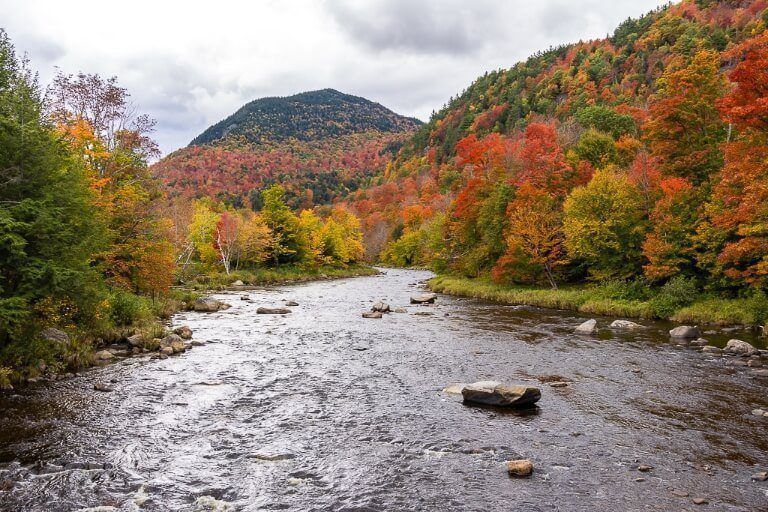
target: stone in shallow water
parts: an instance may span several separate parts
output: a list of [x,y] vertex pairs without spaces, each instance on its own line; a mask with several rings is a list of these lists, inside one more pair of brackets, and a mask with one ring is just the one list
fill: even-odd
[[574,329],[576,333],[587,334],[593,334],[596,330],[597,322],[595,319],[591,319],[584,322]]
[[374,312],[366,312],[362,313],[362,317],[368,319],[380,319],[383,317],[382,313],[377,311],[372,311]]
[[464,402],[505,407],[525,407],[533,405],[540,399],[541,395],[540,390],[535,387],[520,385],[509,386],[495,381],[482,381],[465,386],[462,390],[462,394]]
[[291,310],[286,308],[277,308],[259,307],[256,312],[259,314],[277,314],[282,315],[291,313]]
[[689,339],[696,339],[700,337],[700,331],[698,327],[694,326],[679,326],[669,331],[670,337],[674,338]]
[[467,385],[464,383],[455,383],[457,384],[452,384],[442,390],[446,393],[449,394],[455,394],[457,395],[462,394],[462,390]]
[[642,327],[641,325],[631,321],[627,320],[614,320],[610,325],[611,328],[620,329],[637,329]]
[[725,348],[725,352],[732,354],[736,354],[741,355],[750,356],[758,354],[759,352],[754,346],[747,342],[740,340],[736,339],[732,339],[727,342],[727,344]]
[[434,303],[438,295],[434,293],[426,293],[411,297],[410,300],[411,304],[419,304]]
[[532,461],[529,459],[522,459],[520,460],[512,460],[507,462],[507,469],[509,476],[514,477],[527,477],[531,475],[534,469]]
[[391,307],[386,303],[380,301],[375,303],[374,303],[371,309],[372,312],[376,312],[387,313],[391,312]]

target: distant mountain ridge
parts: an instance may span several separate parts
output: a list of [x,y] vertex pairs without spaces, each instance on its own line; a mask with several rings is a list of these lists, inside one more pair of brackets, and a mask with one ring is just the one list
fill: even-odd
[[169,188],[173,194],[189,197],[208,197],[237,206],[258,204],[261,190],[274,183],[281,183],[287,191],[287,198],[291,206],[307,208],[332,202],[369,183],[372,176],[380,175],[407,138],[422,124],[419,120],[399,115],[376,102],[330,89],[324,89],[283,97],[261,98],[246,104],[230,116],[210,127],[193,140],[189,146],[170,154],[154,165],[153,171]]
[[364,98],[342,93],[333,89],[322,89],[284,97],[266,97],[249,102],[230,116],[208,128],[191,142],[190,146],[213,144],[234,140],[248,144],[273,144],[292,139],[300,141],[314,141],[365,132],[402,133],[412,131],[423,123],[417,119],[399,115],[379,104]]

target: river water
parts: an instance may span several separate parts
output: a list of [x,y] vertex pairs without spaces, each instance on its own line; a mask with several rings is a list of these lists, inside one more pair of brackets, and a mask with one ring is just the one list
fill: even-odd
[[[218,313],[183,313],[173,319],[174,325],[188,324],[206,345],[167,359],[131,358],[63,380],[0,395],[0,511],[136,510],[455,511],[571,511],[768,510],[768,482],[751,482],[751,474],[768,468],[768,419],[751,415],[753,408],[768,408],[768,373],[741,366],[736,358],[712,356],[672,343],[665,334],[670,325],[646,323],[647,328],[630,333],[611,332],[603,318],[599,336],[575,335],[572,328],[585,319],[573,313],[515,307],[441,296],[434,306],[410,306],[407,299],[422,289],[427,272],[386,269],[385,275],[252,291],[251,302],[240,300],[242,293],[216,295],[234,307]],[[541,386],[542,397],[536,409],[520,413],[464,406],[459,397],[442,391],[448,384],[489,379]],[[503,461],[523,457],[533,459],[536,470],[529,479],[509,479]],[[378,320],[360,318],[377,298],[407,310]],[[257,306],[281,305],[287,299],[301,304],[286,316],[256,315]],[[721,332],[706,335],[718,341],[750,334]],[[111,383],[112,394],[92,390],[95,382]],[[571,380],[569,387],[553,388],[546,381]],[[654,466],[648,473],[638,472],[638,464]],[[708,505],[693,505],[693,498],[706,498]]]

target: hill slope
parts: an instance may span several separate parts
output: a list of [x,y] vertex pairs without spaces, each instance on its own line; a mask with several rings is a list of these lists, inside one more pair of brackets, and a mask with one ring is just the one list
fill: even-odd
[[231,116],[210,127],[192,141],[191,145],[169,155],[154,166],[153,170],[175,194],[190,197],[209,197],[238,206],[249,204],[258,208],[260,190],[278,181],[286,188],[288,203],[294,207],[309,207],[330,202],[346,195],[368,182],[371,176],[380,175],[404,140],[422,123],[418,120],[401,116],[374,102],[330,89],[325,89],[283,98],[264,98],[248,103]]
[[[677,275],[732,288],[768,281],[768,240],[763,235],[768,218],[740,198],[748,196],[754,205],[765,201],[759,184],[768,179],[765,161],[759,162],[767,139],[759,134],[760,112],[744,116],[768,103],[761,85],[766,69],[760,53],[767,43],[768,2],[764,0],[684,0],[622,23],[611,37],[549,49],[507,69],[486,73],[453,99],[414,134],[374,186],[359,191],[348,200],[363,220],[369,252],[395,264],[421,264],[474,276],[493,273],[500,281],[543,282],[566,280],[645,277],[662,283]],[[746,55],[754,55],[746,70],[738,67]],[[591,210],[590,201],[604,201],[599,210]]]

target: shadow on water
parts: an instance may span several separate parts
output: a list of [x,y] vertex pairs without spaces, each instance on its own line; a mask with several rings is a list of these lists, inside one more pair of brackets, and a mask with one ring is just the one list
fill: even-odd
[[[430,273],[387,269],[387,275],[216,295],[233,305],[230,310],[212,314],[187,313],[174,316],[174,325],[189,325],[205,345],[169,359],[129,358],[62,381],[42,383],[0,397],[0,511],[72,511],[98,506],[130,511],[257,510],[309,510],[576,511],[693,510],[693,497],[706,497],[712,510],[751,511],[768,509],[768,483],[749,480],[768,463],[768,418],[752,415],[752,409],[768,409],[768,371],[747,366],[746,359],[708,354],[668,339],[669,322],[642,322],[643,328],[632,332],[610,329],[610,319],[600,318],[597,336],[575,335],[572,329],[586,318],[574,313],[509,306],[441,296],[433,306],[414,306],[408,302]],[[534,409],[516,410],[462,404],[461,397],[442,392],[451,383],[492,380],[538,386],[543,396]],[[530,479],[514,480],[506,476],[504,460],[530,457],[537,468]],[[360,315],[377,299],[407,310],[374,321]],[[754,332],[714,329],[703,336],[720,346],[733,337],[755,342]],[[287,315],[256,315],[256,307],[281,305],[289,299],[300,303]],[[112,394],[93,390],[94,382],[110,382]],[[637,471],[640,464],[653,467],[647,474]]]

